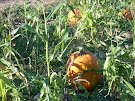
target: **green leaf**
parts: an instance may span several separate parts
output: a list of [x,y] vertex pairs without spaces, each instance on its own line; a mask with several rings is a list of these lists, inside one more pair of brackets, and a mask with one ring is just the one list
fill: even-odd
[[78,34],[80,35],[75,35],[75,37],[84,38],[88,38],[89,36],[83,33]]
[[0,47],[4,47],[9,45],[9,43],[3,43],[5,44],[1,44]]
[[108,78],[109,72],[107,72],[110,67],[111,63],[111,53],[106,53],[107,55],[104,65],[104,67],[103,67],[105,71],[102,73],[107,76],[107,80]]
[[75,15],[76,16],[75,12],[72,6],[68,3],[67,4],[68,6],[72,11]]
[[30,6],[30,4],[33,2],[28,2],[26,5],[27,10]]
[[47,22],[59,9],[65,4],[63,3],[59,3],[55,8],[53,11],[53,12],[50,13],[47,17]]
[[36,32],[32,27],[26,24],[22,25],[22,27],[24,27],[30,31],[37,34],[42,40],[44,43],[46,41],[45,37],[41,34]]
[[40,97],[41,99],[44,95],[45,97],[45,101],[51,101],[49,100],[51,95],[50,90],[49,82],[49,78],[47,78],[46,78],[44,83],[43,81],[43,85],[40,92]]
[[127,86],[132,92],[134,95],[131,95],[129,92],[129,94],[135,98],[135,89],[130,83],[123,79],[123,80]]
[[6,69],[4,68],[7,67],[0,62],[0,70],[2,69]]
[[3,25],[0,29],[0,32],[6,29],[5,25],[4,27]]
[[80,11],[83,13],[83,17],[84,15],[87,19],[87,21],[88,21],[90,26],[94,25],[93,24],[93,22],[91,18],[89,18],[88,14],[87,14],[82,6],[78,6]]
[[50,84],[52,82],[54,77],[58,75],[57,74],[56,72],[53,72],[50,77]]
[[7,101],[5,89],[5,85],[3,81],[3,80],[0,79],[0,92],[2,95],[2,101]]
[[0,75],[0,80],[3,80],[5,84],[11,87],[14,87],[12,81],[4,76]]
[[101,44],[105,46],[107,46],[107,44],[102,41],[100,41]]
[[116,25],[116,23],[114,22],[107,22],[107,25]]
[[0,61],[4,64],[8,66],[12,65],[11,64],[11,63],[7,61],[3,58],[1,58]]
[[84,92],[87,97],[88,97],[89,93],[85,88],[85,87],[82,86],[81,83],[77,82],[80,81],[82,81],[83,80],[87,82],[87,80],[83,79],[79,79],[75,80],[73,79],[69,79],[72,80],[77,84],[79,85],[79,89],[86,91]]
[[79,77],[86,73],[90,71],[94,71],[101,72],[104,70],[102,69],[89,69],[87,70],[86,70],[79,74],[78,77]]
[[22,27],[23,27],[34,33],[37,33],[33,28],[26,24],[22,25]]
[[7,61],[6,61],[3,57],[0,61],[4,64],[8,66],[14,73],[18,73],[18,71],[16,67],[12,66],[11,67],[11,63]]
[[135,57],[135,50],[134,50],[130,53],[130,57],[131,55],[134,59]]
[[114,50],[114,54],[118,52],[118,51],[122,48],[118,46],[113,48]]
[[53,59],[56,52],[60,46],[63,42],[69,39],[69,38],[65,36],[63,40],[58,43],[55,47],[53,54],[50,59],[50,61]]
[[107,70],[111,62],[111,56],[110,55],[112,54],[108,53],[107,52],[107,56],[104,64],[104,70]]
[[121,40],[125,40],[125,38],[119,36],[115,36],[116,41],[117,40],[120,39]]
[[15,73],[18,73],[18,71],[16,67],[12,66],[8,67]]
[[87,14],[82,6],[79,5],[78,7],[81,12],[85,15],[87,15]]
[[117,79],[115,78],[121,77],[117,75],[115,76],[114,76],[109,86],[108,94],[109,94],[112,87],[113,82]]
[[12,31],[11,34],[11,35],[16,34],[20,27],[18,27],[18,28]]
[[63,31],[61,33],[62,37],[64,35],[68,32],[68,27],[67,23],[65,23],[65,27]]

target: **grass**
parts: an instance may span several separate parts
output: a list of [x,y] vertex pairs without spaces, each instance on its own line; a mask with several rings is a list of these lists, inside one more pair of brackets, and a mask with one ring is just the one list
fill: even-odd
[[[24,5],[20,6],[15,4],[4,9],[1,13],[0,24],[1,24],[0,33],[0,85],[0,100],[5,101],[15,101],[13,100],[22,101],[34,101],[34,96],[40,93],[39,101],[54,100],[61,101],[65,100],[74,101],[112,101],[135,100],[135,96],[134,61],[135,28],[134,27],[135,22],[133,1],[118,1],[114,0],[112,1],[106,0],[102,1],[92,0],[79,0],[76,2],[73,0],[70,2],[66,1],[62,3],[57,2],[53,4],[47,5],[43,4],[42,1],[37,1],[36,6],[32,8],[24,1]],[[101,82],[97,85],[93,91],[87,92],[80,92],[75,88],[70,87],[70,84],[67,83],[66,72],[66,64],[69,57],[72,53],[78,50],[78,46],[84,47],[83,49],[91,52],[96,55],[103,70],[102,74],[102,78]],[[75,9],[73,8],[77,8],[81,10],[83,14],[81,19],[78,24],[72,26],[68,24],[67,15],[69,11]],[[124,9],[130,9],[134,20],[133,21],[125,20],[122,14],[118,16],[119,11],[123,12]]]

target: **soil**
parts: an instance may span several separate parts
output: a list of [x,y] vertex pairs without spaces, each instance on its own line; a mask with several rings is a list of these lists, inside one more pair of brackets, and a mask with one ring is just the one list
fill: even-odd
[[[24,2],[24,0],[0,0],[0,11],[7,7],[9,5],[16,4],[20,4],[21,6]],[[43,0],[44,3],[46,4],[50,4],[56,2],[61,2],[65,0]],[[31,2],[31,5],[34,5],[37,0],[26,0],[26,2]],[[42,1],[42,0],[41,0],[41,1]]]

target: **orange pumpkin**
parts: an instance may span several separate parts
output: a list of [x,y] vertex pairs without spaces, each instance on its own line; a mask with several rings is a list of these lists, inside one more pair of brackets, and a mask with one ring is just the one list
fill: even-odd
[[[76,22],[82,18],[82,12],[78,9],[74,9],[74,12],[72,11],[71,10],[68,14],[68,23],[71,25],[76,24],[74,23],[78,23]],[[75,14],[73,13],[75,12]],[[74,15],[76,14],[76,16]]]
[[132,12],[128,9],[125,9],[124,12],[123,16],[127,19],[125,20],[133,20],[131,13]]
[[[79,85],[77,84],[76,83],[74,80],[78,81],[87,91],[89,91],[93,90],[96,84],[99,83],[100,79],[101,81],[101,72],[96,71],[92,71],[84,72],[84,71],[92,69],[100,69],[100,66],[96,57],[94,54],[88,51],[83,51],[82,49],[79,51],[77,51],[72,54],[68,60],[67,65],[67,78],[69,83],[71,83],[71,86],[76,87],[77,87],[79,91],[85,91],[80,89],[79,90]],[[82,75],[80,77],[79,79],[78,76],[80,74],[82,73]]]

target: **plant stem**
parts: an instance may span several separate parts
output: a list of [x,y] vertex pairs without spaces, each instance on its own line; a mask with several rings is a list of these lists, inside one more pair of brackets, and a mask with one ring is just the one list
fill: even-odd
[[[9,58],[11,64],[11,56],[12,58],[11,53],[11,37],[12,39],[11,33],[11,29],[9,27],[9,32],[10,42],[9,46],[10,48],[9,52],[10,50],[9,54]],[[10,19],[11,19],[11,9],[12,5],[11,5],[9,10],[8,19],[8,23],[11,24]],[[11,25],[11,26],[12,26],[13,25]]]
[[43,13],[44,15],[45,27],[46,41],[46,56],[47,68],[49,81],[50,83],[50,71],[49,64],[49,60],[48,47],[48,42],[49,36],[47,30],[47,20],[45,15],[45,11],[43,3],[42,2]]
[[[135,53],[135,16],[134,18],[134,29],[133,42],[133,50]],[[134,69],[134,77],[135,75],[135,57],[132,58],[134,58],[133,62],[134,60],[134,65],[133,63]]]
[[26,0],[24,0],[24,7],[25,19],[25,24],[27,24],[26,13]]
[[135,17],[134,19],[134,30],[133,41],[133,50],[135,50]]
[[[26,14],[27,16],[26,11],[26,0],[24,0],[24,8],[25,20],[25,24],[27,24],[27,23]],[[27,37],[28,37],[27,34],[27,29],[25,27],[25,32]]]

